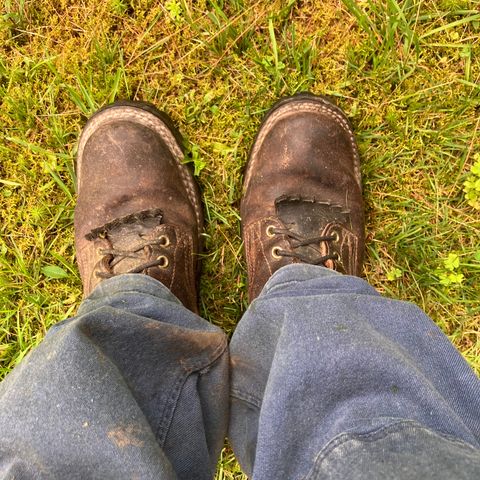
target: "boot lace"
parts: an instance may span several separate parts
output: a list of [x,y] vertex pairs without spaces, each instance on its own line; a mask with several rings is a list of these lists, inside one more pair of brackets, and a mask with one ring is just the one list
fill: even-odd
[[339,260],[339,254],[335,253],[321,256],[317,259],[312,259],[311,257],[294,250],[300,247],[320,244],[322,242],[338,241],[338,234],[328,235],[329,236],[304,237],[295,233],[288,229],[278,228],[272,225],[267,228],[267,236],[281,235],[285,235],[294,241],[291,242],[292,250],[285,250],[277,246],[272,248],[272,254],[274,258],[285,257],[295,258],[304,263],[315,265],[325,264],[329,260]]
[[[134,249],[128,250],[123,250],[115,248],[103,248],[99,249],[99,253],[105,257],[111,257],[106,261],[112,270],[118,263],[127,258],[131,258],[143,260],[145,256],[142,252],[143,249],[147,247],[164,247],[169,246],[170,242],[167,236],[163,235],[160,238],[146,241],[138,245]],[[140,273],[149,268],[157,266],[165,269],[169,263],[168,257],[162,254],[157,256],[151,260],[144,262],[133,268],[123,273]],[[96,276],[103,279],[111,278],[119,274],[111,272],[96,272]]]

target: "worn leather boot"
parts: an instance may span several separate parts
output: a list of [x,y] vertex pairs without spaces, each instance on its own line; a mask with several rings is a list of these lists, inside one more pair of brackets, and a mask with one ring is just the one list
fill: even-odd
[[78,264],[84,288],[84,295],[88,296],[95,286],[104,279],[126,273],[144,273],[163,283],[192,311],[197,312],[197,297],[196,276],[203,220],[201,202],[197,186],[187,166],[182,163],[184,158],[181,138],[168,117],[151,105],[138,102],[117,102],[98,112],[87,122],[79,141],[76,169],[78,189],[78,199],[75,211],[75,238]]
[[351,126],[341,110],[323,98],[306,93],[280,100],[267,114],[254,141],[245,174],[243,196],[241,206],[242,228],[248,272],[250,301],[256,298],[271,275],[281,267],[295,263],[305,263],[324,266],[346,274],[357,275],[361,274],[364,245],[364,221],[359,156]]

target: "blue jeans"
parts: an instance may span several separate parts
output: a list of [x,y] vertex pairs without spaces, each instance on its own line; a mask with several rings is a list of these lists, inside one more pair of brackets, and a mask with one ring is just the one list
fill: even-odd
[[213,476],[218,455],[227,432],[242,468],[255,479],[480,479],[480,382],[437,326],[415,305],[383,298],[362,279],[341,275],[321,267],[294,265],[279,270],[268,282],[259,298],[252,303],[238,326],[229,347],[223,332],[184,308],[164,286],[144,275],[123,275],[102,282],[82,304],[76,317],[54,326],[43,341],[0,385],[0,478],[77,479],[209,479]]

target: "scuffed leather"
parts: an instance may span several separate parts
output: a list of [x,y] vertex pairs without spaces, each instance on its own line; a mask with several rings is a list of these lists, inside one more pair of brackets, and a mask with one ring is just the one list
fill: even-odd
[[[183,162],[183,152],[172,130],[156,115],[135,106],[114,105],[97,113],[88,122],[80,138],[76,166],[78,182],[78,199],[75,211],[75,236],[78,264],[84,287],[84,295],[88,296],[101,279],[95,274],[102,271],[107,272],[111,270],[107,258],[99,253],[99,249],[122,248],[134,248],[140,233],[148,238],[154,238],[164,234],[169,234],[170,247],[159,252],[145,250],[145,258],[157,253],[168,255],[168,268],[153,267],[143,272],[161,281],[190,309],[197,312],[197,299],[196,276],[201,233],[203,226],[203,218],[199,193],[192,176]],[[161,210],[158,222],[154,223],[141,221],[119,224],[114,228],[110,228],[104,239],[90,234],[95,231],[124,218],[143,212]],[[133,265],[131,261],[123,260],[110,273],[118,274],[130,270]]]
[[289,257],[275,258],[271,253],[274,246],[287,250],[292,247],[291,240],[286,235],[269,237],[266,230],[269,224],[276,225],[280,228],[288,228],[307,237],[326,236],[336,231],[339,235],[338,242],[331,241],[301,248],[303,254],[311,256],[313,264],[316,258],[336,252],[341,258],[337,261],[327,260],[325,266],[352,275],[361,275],[364,245],[364,220],[359,157],[352,129],[343,112],[325,99],[308,94],[302,94],[282,101],[271,109],[264,120],[253,145],[245,174],[244,192],[241,204],[242,230],[248,268],[249,294],[250,301],[256,298],[270,276],[282,266],[298,262],[298,259]]

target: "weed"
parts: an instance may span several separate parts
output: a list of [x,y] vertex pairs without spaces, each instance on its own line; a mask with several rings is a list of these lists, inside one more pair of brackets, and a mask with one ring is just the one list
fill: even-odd
[[458,272],[458,268],[460,267],[460,258],[458,254],[454,253],[450,253],[443,261],[443,265],[444,269],[437,271],[438,276],[440,281],[440,284],[446,286],[459,285],[463,283],[464,277],[462,273]]
[[464,192],[469,205],[475,209],[480,211],[480,155],[476,153],[475,157],[475,162],[470,169],[470,173],[468,177],[464,183]]
[[165,7],[167,10],[172,20],[176,21],[174,22],[180,22],[183,17],[183,12],[181,4],[176,0],[168,0],[165,5]]

